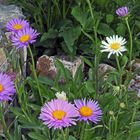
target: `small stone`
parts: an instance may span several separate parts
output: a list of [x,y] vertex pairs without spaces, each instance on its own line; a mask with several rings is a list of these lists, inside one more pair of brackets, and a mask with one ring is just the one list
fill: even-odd
[[100,64],[99,63],[98,71],[99,75],[102,75],[109,71],[116,69],[111,66],[107,64],[102,64],[104,63]]

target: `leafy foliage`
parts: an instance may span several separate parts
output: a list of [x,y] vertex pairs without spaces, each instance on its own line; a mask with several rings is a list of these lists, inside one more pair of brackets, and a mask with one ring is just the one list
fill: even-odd
[[[133,72],[131,68],[131,63],[129,59],[130,45],[131,43],[129,39],[130,38],[125,20],[118,18],[115,12],[118,7],[125,5],[129,7],[130,14],[128,19],[131,29],[133,44],[132,58],[134,59],[139,58],[140,50],[140,45],[139,41],[140,33],[139,31],[140,27],[140,18],[139,14],[140,2],[139,0],[66,0],[39,0],[10,0],[11,2],[21,6],[28,19],[32,22],[33,26],[41,33],[39,41],[35,44],[37,52],[39,50],[40,46],[43,47],[43,53],[51,55],[66,54],[73,58],[77,55],[82,55],[81,57],[87,69],[84,72],[81,64],[76,72],[75,76],[72,76],[71,72],[58,60],[56,60],[55,64],[57,68],[57,74],[54,80],[44,77],[38,76],[38,81],[41,88],[41,96],[43,99],[43,103],[55,98],[55,93],[61,91],[65,91],[68,99],[73,103],[74,99],[80,99],[84,98],[93,99],[98,101],[103,112],[102,120],[97,124],[90,123],[84,126],[82,122],[78,122],[77,125],[64,129],[64,134],[59,130],[50,129],[44,125],[42,123],[38,118],[42,104],[39,99],[38,89],[37,88],[38,84],[32,75],[27,76],[22,84],[16,81],[17,93],[17,101],[15,101],[14,107],[10,107],[10,119],[14,120],[11,129],[13,140],[19,139],[20,140],[62,140],[62,136],[68,140],[80,140],[81,135],[85,135],[82,140],[92,140],[90,139],[100,140],[104,139],[109,140],[137,140],[140,136],[140,121],[139,117],[140,113],[139,109],[140,101],[135,91],[129,91],[128,87],[130,82],[139,72],[139,70]],[[100,52],[100,48],[101,40],[107,36],[111,36],[116,34],[125,37],[127,41],[127,53],[119,58],[120,66],[120,70],[118,69],[114,55],[110,60],[106,59],[106,55]],[[106,72],[101,76],[98,72],[99,63],[106,63],[114,67],[114,69]],[[60,83],[62,77],[63,77],[64,83]],[[81,134],[82,128],[84,128],[82,133]]]

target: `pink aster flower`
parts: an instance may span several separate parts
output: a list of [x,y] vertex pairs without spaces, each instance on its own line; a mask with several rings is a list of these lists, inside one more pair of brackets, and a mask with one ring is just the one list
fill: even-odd
[[7,74],[0,73],[0,101],[7,101],[12,99],[11,96],[14,95],[15,91],[14,83],[11,79],[10,76],[6,75]]
[[121,7],[116,10],[116,14],[121,17],[124,17],[128,15],[128,8],[126,7]]
[[78,116],[78,113],[74,105],[70,103],[68,103],[68,101],[57,99],[53,99],[55,100],[52,100],[44,105],[41,110],[41,115],[40,113],[39,119],[40,119],[44,122],[42,123],[46,125],[50,128],[54,127],[52,128],[56,129],[62,129],[64,127],[68,127],[72,125],[76,125],[75,118],[76,117]]
[[86,121],[88,124],[88,121],[92,121],[93,123],[97,124],[98,121],[100,121],[102,114],[102,112],[99,106],[97,101],[83,99],[81,100],[76,100],[74,101],[79,113],[79,117],[78,120],[82,121]]
[[29,27],[29,22],[26,21],[26,20],[18,18],[13,18],[15,19],[11,19],[7,22],[6,27],[7,31],[9,31],[15,33],[20,30],[21,30],[26,27]]
[[30,27],[26,27],[28,28],[25,28],[19,31],[11,37],[11,42],[12,40],[13,45],[19,47],[19,48],[28,47],[28,45],[33,43],[36,42],[36,39],[39,34],[38,32],[37,34],[37,31]]

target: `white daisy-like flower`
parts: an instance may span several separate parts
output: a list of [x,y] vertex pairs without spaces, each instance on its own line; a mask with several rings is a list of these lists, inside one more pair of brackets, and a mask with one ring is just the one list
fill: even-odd
[[101,48],[104,48],[100,51],[103,52],[109,52],[108,57],[109,59],[112,54],[116,54],[117,56],[122,55],[122,52],[127,51],[126,47],[124,46],[126,43],[126,42],[125,38],[124,38],[120,36],[120,37],[117,35],[112,35],[114,36],[106,37],[106,41],[103,40],[102,43]]

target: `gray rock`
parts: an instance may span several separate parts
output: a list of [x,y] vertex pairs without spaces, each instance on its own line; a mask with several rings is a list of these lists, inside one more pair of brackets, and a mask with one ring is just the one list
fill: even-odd
[[19,17],[24,18],[24,15],[22,13],[21,8],[18,7],[14,5],[4,5],[0,4],[0,26],[3,27],[4,27],[5,23],[10,19],[12,18],[16,18]]
[[25,63],[27,56],[27,52],[26,48],[25,48],[19,52],[19,50],[16,50],[15,47],[12,46],[9,37],[10,33],[5,31],[5,25],[8,21],[9,20],[13,18],[24,18],[24,15],[22,13],[21,8],[18,7],[14,5],[4,5],[0,4],[0,71],[4,71],[2,72],[9,70],[8,72],[12,72],[13,71],[18,69],[18,73],[21,73],[21,69],[19,69],[19,60],[20,58],[24,65],[22,69],[24,70],[24,76],[26,71],[25,67],[26,63]]

